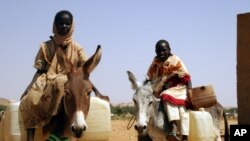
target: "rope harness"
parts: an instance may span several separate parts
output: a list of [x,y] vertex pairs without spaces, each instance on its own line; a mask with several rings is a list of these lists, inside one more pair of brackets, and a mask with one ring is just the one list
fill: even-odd
[[[129,122],[127,126],[127,130],[131,129],[131,127],[132,127],[135,121],[135,114],[132,115],[132,117],[131,117]],[[131,123],[131,121],[133,122]],[[134,119],[134,120],[133,119]],[[132,120],[133,120],[133,121]]]

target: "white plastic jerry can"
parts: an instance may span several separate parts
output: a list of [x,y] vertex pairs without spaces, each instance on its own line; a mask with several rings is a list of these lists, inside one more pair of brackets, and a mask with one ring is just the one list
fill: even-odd
[[0,122],[0,141],[4,141],[4,136],[3,138],[4,134],[4,116],[5,116],[3,112],[1,115],[2,117],[0,118],[2,118]]
[[216,137],[215,126],[214,128],[212,117],[210,113],[204,110],[204,108],[200,108],[199,111],[190,111],[189,114],[190,119],[189,126],[189,132],[188,141],[215,141]]
[[2,132],[4,133],[3,137],[4,141],[25,141],[26,139],[26,133],[21,116],[21,114],[19,114],[19,106],[20,102],[11,102],[7,107],[5,112],[5,116],[3,120],[4,131]]
[[97,97],[91,97],[90,107],[88,115],[86,120],[88,128],[87,129],[85,134],[82,138],[81,141],[108,141],[111,131],[111,115],[110,106],[109,102],[108,102]]
[[[78,140],[82,141],[108,141],[111,131],[111,118],[110,105],[108,102],[96,97],[91,97],[89,113],[87,118],[86,120],[88,127],[85,134],[83,135],[85,136]],[[11,102],[7,107],[4,117],[1,121],[0,124],[0,141],[26,141],[27,139],[27,133],[24,127],[23,121],[20,113],[19,108],[20,102]],[[35,136],[35,141],[42,141],[43,137],[42,136],[42,129],[40,128],[36,129]]]

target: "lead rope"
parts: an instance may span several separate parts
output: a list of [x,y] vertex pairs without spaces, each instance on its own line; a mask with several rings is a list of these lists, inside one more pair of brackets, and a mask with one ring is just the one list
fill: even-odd
[[[132,117],[131,117],[129,122],[127,126],[127,130],[131,129],[132,126],[134,124],[135,121],[135,114],[132,115]],[[131,123],[132,120],[133,120],[132,124]],[[133,120],[134,119],[134,120]]]

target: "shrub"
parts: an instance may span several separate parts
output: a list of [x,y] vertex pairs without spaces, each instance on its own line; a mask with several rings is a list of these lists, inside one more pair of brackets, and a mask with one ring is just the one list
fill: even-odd
[[115,106],[111,105],[111,112],[114,116],[114,119],[119,118],[128,118],[128,115],[130,115],[130,116],[134,114],[134,107],[132,106],[121,106],[123,107],[119,106]]

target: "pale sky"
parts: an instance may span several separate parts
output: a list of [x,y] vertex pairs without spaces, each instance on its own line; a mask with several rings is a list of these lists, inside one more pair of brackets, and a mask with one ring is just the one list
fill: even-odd
[[237,14],[250,12],[250,2],[245,0],[202,0],[191,0],[187,1],[173,0],[109,0],[102,1],[95,0],[53,1],[47,0],[39,1],[25,0],[27,1],[9,0],[7,1],[2,1],[0,5],[0,41],[1,45],[0,64],[0,97],[14,100],[18,100],[25,89],[31,80],[36,70],[33,67],[34,59],[39,47],[40,43],[46,41],[52,33],[52,24],[55,13],[63,9],[71,11],[74,17],[75,26],[74,39],[81,44],[89,57],[93,54],[98,44],[102,45],[103,54],[99,65],[92,74],[90,78],[102,93],[109,96],[112,104],[114,104],[132,101],[132,96],[133,92],[127,77],[126,71],[130,69],[137,77],[142,82],[145,78],[147,70],[155,54],[154,49],[155,43],[161,39],[165,39],[169,41],[173,53],[179,56],[185,63],[192,77],[193,87],[212,84],[214,88],[218,101],[224,106],[237,106],[236,79],[236,57],[237,23]]

